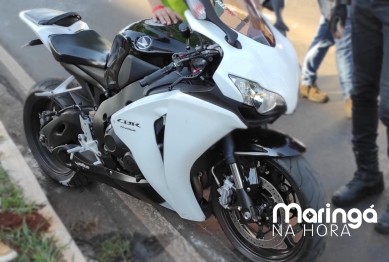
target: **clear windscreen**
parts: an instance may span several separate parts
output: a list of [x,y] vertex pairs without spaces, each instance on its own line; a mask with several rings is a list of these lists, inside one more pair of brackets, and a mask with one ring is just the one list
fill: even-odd
[[231,28],[248,37],[260,43],[270,46],[274,47],[276,43],[275,42],[275,38],[272,32],[263,18],[261,10],[260,0],[215,0],[214,3],[215,12],[224,23]]

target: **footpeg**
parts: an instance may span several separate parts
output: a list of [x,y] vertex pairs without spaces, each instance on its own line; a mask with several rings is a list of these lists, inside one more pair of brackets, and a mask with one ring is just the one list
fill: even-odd
[[71,155],[70,158],[72,161],[75,152],[76,153],[80,153],[88,151],[92,151],[95,156],[97,161],[96,161],[92,164],[97,165],[101,165],[102,163],[100,159],[101,155],[102,155],[100,151],[98,149],[98,144],[97,140],[93,140],[93,139],[90,128],[91,124],[91,122],[89,119],[85,119],[80,116],[79,115],[82,129],[84,132],[84,134],[79,134],[78,136],[78,140],[80,144],[80,146],[78,146],[69,150],[67,150],[67,153]]

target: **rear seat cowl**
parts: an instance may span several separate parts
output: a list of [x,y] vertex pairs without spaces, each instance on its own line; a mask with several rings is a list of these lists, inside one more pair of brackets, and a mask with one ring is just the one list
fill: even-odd
[[27,18],[34,23],[38,25],[56,25],[68,27],[80,20],[81,20],[81,16],[78,13],[74,12],[65,12],[51,9],[43,8],[41,9],[36,9],[28,11],[25,14],[26,18]]

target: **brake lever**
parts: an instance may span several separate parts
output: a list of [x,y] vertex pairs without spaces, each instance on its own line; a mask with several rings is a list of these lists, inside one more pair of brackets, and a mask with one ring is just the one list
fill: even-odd
[[[177,53],[173,55],[174,64],[178,67],[183,64],[181,63],[187,61],[197,58],[202,58],[206,60],[207,57],[211,57],[215,55],[220,55],[220,52],[217,50],[207,49],[209,50],[196,50],[190,53]],[[189,76],[181,76],[168,87],[168,91],[171,91],[176,85],[184,80],[187,80],[194,79],[200,76],[207,64],[206,61],[203,65],[193,71],[194,73],[196,73]]]
[[189,76],[182,76],[179,78],[169,86],[168,91],[172,91],[172,90],[174,87],[175,86],[185,79],[186,80],[193,79],[198,77],[198,75],[195,76],[191,75]]
[[202,74],[208,63],[204,59],[205,58],[200,58],[203,59],[203,62],[201,65],[196,65],[196,69],[193,70],[191,75],[183,75],[181,76],[169,86],[168,91],[171,91],[176,85],[184,80],[188,80],[198,78]]
[[183,76],[182,76],[179,78],[169,86],[168,91],[172,91],[172,90],[174,87],[175,86],[181,82],[181,81],[186,80],[194,79],[200,76],[203,70],[204,69],[200,69],[195,75]]

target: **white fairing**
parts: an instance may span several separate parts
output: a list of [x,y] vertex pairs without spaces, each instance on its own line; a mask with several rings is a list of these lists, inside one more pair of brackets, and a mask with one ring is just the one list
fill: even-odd
[[197,20],[190,11],[186,11],[185,15],[193,31],[196,31],[208,37],[220,45],[223,50],[223,59],[213,77],[218,86],[224,95],[240,102],[243,102],[242,96],[228,76],[230,74],[256,82],[264,88],[282,96],[286,102],[287,108],[287,114],[293,113],[297,105],[300,70],[296,53],[292,43],[285,37],[269,22],[267,23],[276,38],[276,47],[270,47],[259,43],[242,34],[238,33],[238,41],[242,44],[242,49],[238,49],[228,44],[225,40],[225,33],[213,23],[203,20]]
[[[195,197],[190,181],[190,171],[196,160],[209,148],[232,131],[236,129],[246,129],[247,127],[237,115],[223,108],[182,92],[176,90],[168,92],[147,96],[130,104],[113,115],[111,121],[114,130],[117,135],[131,151],[142,173],[150,184],[166,202],[162,205],[173,209],[183,218],[201,222],[206,219]],[[223,51],[223,59],[213,77],[217,85],[224,95],[239,102],[243,102],[241,93],[229,78],[230,74],[256,82],[266,89],[282,96],[286,102],[287,108],[287,113],[292,113],[295,109],[297,102],[299,78],[299,68],[296,54],[291,43],[284,37],[269,23],[271,29],[275,35],[277,46],[271,47],[258,43],[240,33],[238,39],[243,48],[239,49],[230,46],[225,40],[225,33],[215,25],[209,22],[201,20],[196,20],[190,12],[186,11],[185,15],[192,29],[208,37],[220,45]],[[79,21],[68,27],[53,25],[40,25],[25,15],[30,11],[22,11],[20,17],[36,34],[46,47],[50,50],[49,41],[49,36],[55,34],[73,34],[79,31],[89,29],[86,23]],[[154,124],[161,117],[165,118],[165,127],[163,151],[163,157],[157,144]],[[47,9],[39,10],[46,15]]]
[[50,50],[49,41],[48,43],[49,37],[50,35],[61,34],[73,34],[81,30],[85,30],[89,29],[88,25],[82,21],[80,20],[68,27],[61,26],[55,25],[40,25],[33,21],[28,18],[25,14],[31,11],[32,10],[27,10],[19,13],[19,17],[30,27],[39,38],[46,47]]
[[[198,221],[204,221],[205,217],[194,195],[190,180],[190,170],[194,163],[205,151],[231,131],[238,128],[242,129],[247,128],[237,116],[229,111],[194,97],[177,91],[173,91],[147,97],[137,101],[120,110],[112,116],[112,124],[115,132],[119,137],[130,149],[144,176],[151,185],[182,218]],[[164,144],[164,155],[163,159],[157,145],[154,128],[155,121],[166,114]],[[123,124],[123,120],[134,123],[138,123],[140,127]]]

